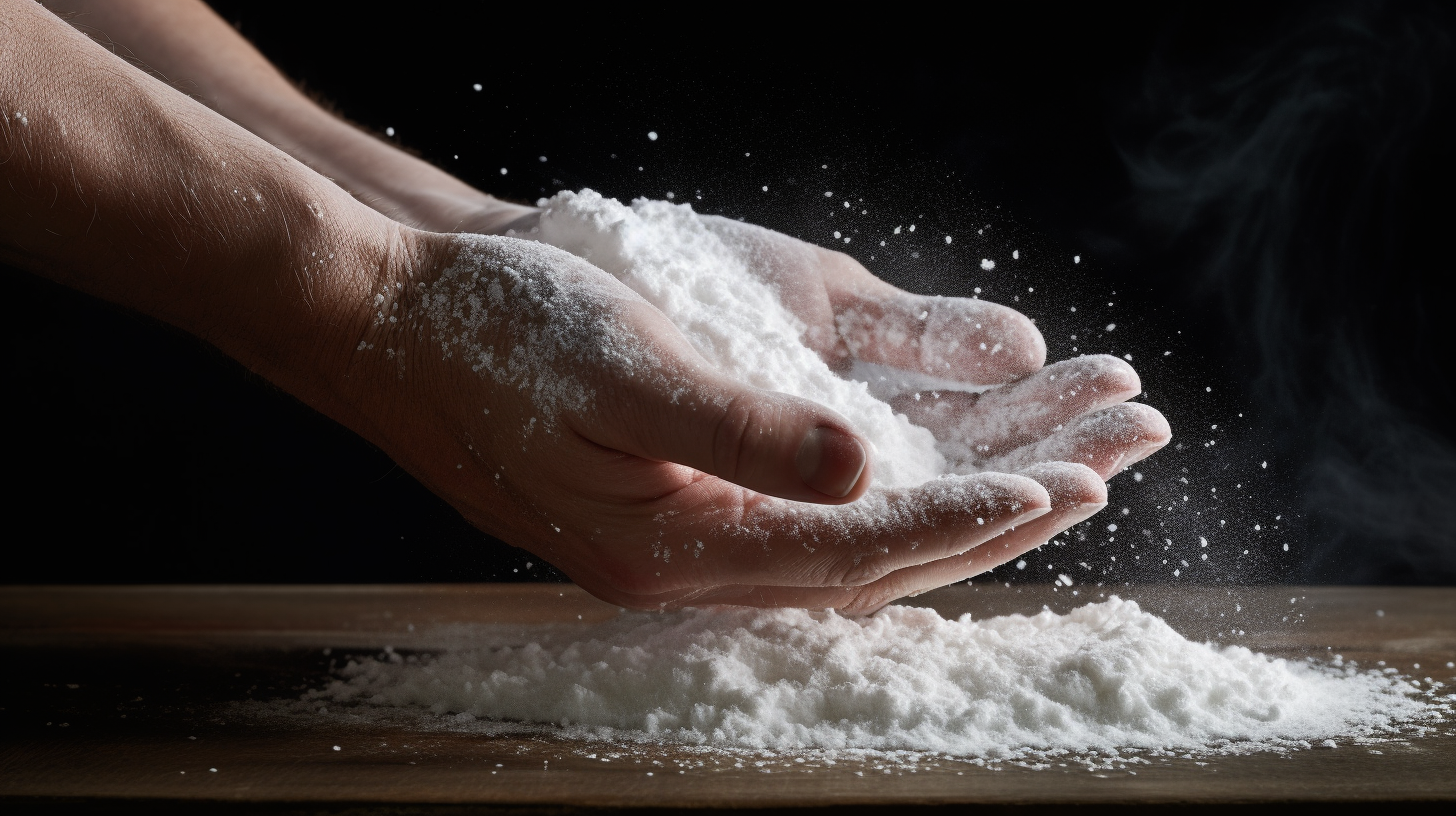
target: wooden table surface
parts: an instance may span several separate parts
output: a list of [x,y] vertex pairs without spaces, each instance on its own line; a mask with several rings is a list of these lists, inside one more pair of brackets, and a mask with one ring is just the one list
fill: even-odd
[[[1443,808],[1456,797],[1456,728],[1445,723],[1423,737],[1281,753],[1162,760],[1090,771],[1074,762],[1037,769],[1004,762],[992,770],[942,756],[894,761],[841,757],[832,765],[811,756],[753,756],[736,768],[734,756],[682,748],[588,744],[549,734],[494,736],[421,726],[419,718],[349,724],[340,716],[264,715],[327,679],[330,659],[382,648],[437,650],[469,638],[471,627],[604,620],[619,612],[569,585],[257,587],[0,587],[0,649],[5,659],[0,714],[0,804],[44,810],[222,807],[321,812],[477,807],[581,809],[637,807],[775,808],[798,807],[871,808],[964,804],[996,805],[1333,802],[1399,802]],[[1381,659],[1402,672],[1452,683],[1456,658],[1456,588],[1148,586],[1119,589],[1191,637],[1238,643],[1284,657],[1341,655],[1367,666]],[[956,585],[907,601],[953,615],[1066,610],[1108,590]]]

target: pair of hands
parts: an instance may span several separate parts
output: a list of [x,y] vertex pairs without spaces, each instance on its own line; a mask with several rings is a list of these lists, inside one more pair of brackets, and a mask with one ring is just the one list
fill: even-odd
[[[857,360],[997,387],[978,395],[945,393],[901,400],[895,407],[968,456],[971,472],[907,489],[875,489],[869,448],[842,418],[812,402],[748,387],[709,367],[665,316],[612,276],[567,253],[500,233],[529,235],[534,209],[505,204],[331,117],[307,99],[199,0],[46,0],[209,99],[212,111],[122,61],[32,3],[0,0],[0,26],[18,46],[0,52],[0,102],[16,115],[0,131],[0,258],[192,331],[379,446],[483,529],[544,557],[596,595],[625,606],[653,609],[714,602],[871,610],[901,596],[966,578],[1019,555],[1094,513],[1106,502],[1104,480],[1168,441],[1168,425],[1155,410],[1125,401],[1141,392],[1132,368],[1111,357],[1084,357],[1043,368],[1045,345],[1028,318],[984,301],[917,297],[881,283],[850,257],[721,218],[709,225],[807,326],[802,341],[839,372]],[[553,384],[595,397],[567,405],[548,426],[534,397]]]
[[[1029,318],[984,300],[912,296],[877,279],[852,258],[753,226],[710,217],[709,227],[761,277],[806,326],[803,341],[839,372],[859,361],[996,386],[982,393],[945,392],[903,396],[893,406],[946,444],[972,453],[974,471],[906,489],[875,489],[869,447],[843,418],[812,402],[731,381],[707,364],[665,316],[609,274],[566,252],[511,237],[461,238],[419,232],[433,262],[385,285],[355,378],[366,384],[358,404],[377,404],[374,394],[394,389],[400,397],[372,421],[376,442],[478,526],[551,562],[590,592],[624,607],[656,609],[716,603],[871,611],[896,598],[971,577],[1034,548],[1106,506],[1105,480],[1168,442],[1169,426],[1155,409],[1126,401],[1142,390],[1133,368],[1112,356],[1082,357],[1044,367],[1045,343]],[[545,386],[595,395],[588,404],[563,407],[553,428],[545,427],[538,393]],[[499,362],[516,350],[531,356],[528,376],[512,377]],[[530,237],[536,212],[522,210],[499,231]],[[460,305],[493,290],[497,297],[477,313]],[[487,348],[498,364],[482,377],[479,353]],[[569,338],[557,330],[568,315],[576,328]],[[830,429],[837,444],[824,444],[815,429]],[[604,357],[582,347],[609,346],[616,352]]]

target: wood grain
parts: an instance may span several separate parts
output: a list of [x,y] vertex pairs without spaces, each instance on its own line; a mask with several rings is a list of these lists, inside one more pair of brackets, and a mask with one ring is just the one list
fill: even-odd
[[[601,807],[749,807],[989,804],[1126,804],[1456,800],[1456,736],[1448,724],[1421,738],[1282,753],[1163,760],[1088,770],[1074,762],[1037,769],[1004,762],[995,771],[945,757],[879,759],[782,755],[748,756],[690,749],[575,742],[549,733],[492,737],[409,721],[352,723],[338,716],[275,712],[326,677],[330,660],[349,650],[449,648],[477,627],[604,620],[619,612],[567,584],[357,587],[38,587],[0,589],[0,647],[6,660],[0,735],[0,803],[143,801],[444,804]],[[1456,589],[1422,588],[1151,586],[1118,589],[1192,637],[1237,643],[1284,656],[1341,654],[1364,664],[1382,660],[1402,671],[1451,683],[1456,652]],[[989,615],[1069,608],[1106,594],[1109,589],[958,585],[910,600],[950,615]]]

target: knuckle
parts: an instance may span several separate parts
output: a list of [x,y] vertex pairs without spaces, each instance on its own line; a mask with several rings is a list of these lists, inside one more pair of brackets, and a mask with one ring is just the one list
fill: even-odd
[[735,481],[748,457],[751,444],[751,430],[756,423],[753,402],[740,396],[730,397],[728,404],[717,421],[713,434],[711,461],[715,475]]
[[824,586],[860,587],[871,583],[889,573],[890,567],[887,561],[890,550],[882,546],[874,550],[847,554],[828,563],[824,572]]
[[857,588],[846,602],[839,606],[839,610],[842,614],[850,616],[860,616],[870,614],[880,609],[894,597],[876,585]]
[[835,249],[819,248],[823,265],[834,272],[854,274],[859,273],[868,274],[866,269],[858,260],[846,253]]

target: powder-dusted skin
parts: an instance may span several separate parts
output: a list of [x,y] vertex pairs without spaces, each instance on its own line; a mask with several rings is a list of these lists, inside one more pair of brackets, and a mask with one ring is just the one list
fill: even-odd
[[701,356],[723,373],[754,386],[812,400],[843,415],[872,445],[874,485],[884,488],[916,486],[949,471],[931,432],[915,425],[870,394],[865,384],[838,376],[804,341],[805,325],[783,305],[774,289],[747,269],[751,253],[741,246],[732,246],[688,205],[640,199],[627,206],[587,189],[578,193],[566,191],[544,202],[538,233],[533,237],[571,252],[621,280],[669,318]]
[[[618,368],[629,374],[648,362],[640,345],[623,341],[612,317],[621,293],[605,291],[593,271],[569,255],[534,242],[480,235],[462,235],[457,238],[458,253],[453,264],[422,291],[423,310],[432,325],[431,338],[446,359],[459,355],[477,374],[529,393],[543,421],[549,423],[564,411],[582,413],[590,409],[595,393],[579,379],[561,371]],[[491,340],[508,333],[516,342],[498,347]]]
[[1430,709],[1404,681],[1384,674],[1337,669],[1267,657],[1242,647],[1193,643],[1132,602],[1115,598],[1061,614],[946,620],[930,609],[892,606],[867,619],[794,609],[764,610],[724,607],[663,614],[633,613],[591,627],[544,627],[527,631],[525,645],[457,651],[426,659],[396,656],[348,663],[334,683],[309,695],[314,699],[467,714],[493,720],[547,722],[597,729],[597,736],[774,749],[848,748],[935,751],[966,756],[1009,756],[1027,749],[1103,750],[1115,748],[1199,749],[1221,741],[1252,744],[1376,733]]

